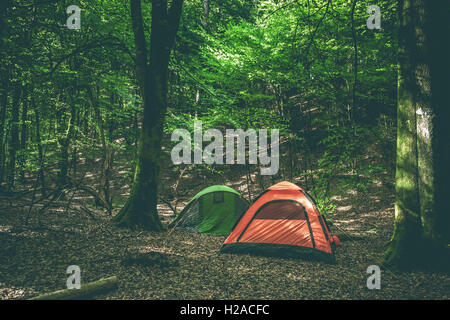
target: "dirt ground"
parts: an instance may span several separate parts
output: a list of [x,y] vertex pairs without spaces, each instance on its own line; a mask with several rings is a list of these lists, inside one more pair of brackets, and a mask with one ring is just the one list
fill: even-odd
[[[443,273],[412,272],[396,273],[386,269],[381,270],[381,290],[369,290],[366,285],[368,275],[367,267],[378,263],[392,234],[393,224],[393,195],[383,186],[374,184],[366,193],[350,191],[333,199],[338,206],[335,214],[330,217],[333,221],[332,232],[340,237],[342,242],[336,253],[337,263],[332,265],[316,261],[218,253],[225,237],[189,233],[181,231],[156,233],[139,230],[118,229],[112,222],[111,217],[99,210],[91,210],[94,214],[84,214],[65,208],[63,200],[59,206],[40,214],[31,212],[29,222],[25,227],[24,220],[28,214],[26,206],[18,207],[20,200],[12,201],[16,209],[8,209],[8,199],[2,196],[0,203],[0,247],[0,299],[24,299],[52,291],[65,288],[67,278],[66,269],[69,265],[78,265],[81,269],[81,282],[87,282],[114,275],[119,277],[118,289],[95,297],[99,299],[450,299],[450,276]],[[165,225],[173,218],[173,213],[161,204],[161,217]],[[75,195],[72,201],[78,201]]]

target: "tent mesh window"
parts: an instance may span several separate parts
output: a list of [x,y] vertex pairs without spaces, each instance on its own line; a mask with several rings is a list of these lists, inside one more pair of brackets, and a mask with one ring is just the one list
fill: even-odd
[[225,202],[224,201],[224,192],[214,192],[213,195],[213,202],[214,204],[219,203]]
[[259,210],[257,214],[256,219],[263,219],[286,220],[306,220],[305,213],[303,207],[299,204],[295,202],[289,201],[273,201],[275,202],[270,202]]
[[198,228],[201,223],[202,220],[200,212],[200,203],[201,199],[197,199],[193,205],[187,211],[182,218],[182,221],[179,222],[178,227],[194,232],[197,232]]

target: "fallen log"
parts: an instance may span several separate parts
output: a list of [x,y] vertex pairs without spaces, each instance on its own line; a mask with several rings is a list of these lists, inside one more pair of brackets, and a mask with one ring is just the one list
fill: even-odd
[[111,277],[105,278],[92,282],[81,284],[81,289],[68,289],[60,290],[45,294],[34,297],[29,300],[67,300],[81,298],[89,296],[110,290],[117,287],[118,281],[117,275]]

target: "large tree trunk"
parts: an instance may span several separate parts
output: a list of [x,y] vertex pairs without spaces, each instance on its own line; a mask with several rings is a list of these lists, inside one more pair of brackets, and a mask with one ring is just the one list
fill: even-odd
[[446,13],[450,12],[450,1],[427,1],[399,0],[400,25],[399,36],[399,58],[398,109],[396,184],[395,224],[393,237],[385,257],[385,263],[403,269],[420,266],[441,266],[450,264],[448,249],[450,225],[450,204],[448,200],[448,190],[450,190],[450,136],[448,96],[449,52],[448,47],[438,34],[446,34],[450,31]]
[[164,120],[167,107],[167,79],[170,51],[173,46],[181,14],[182,0],[173,0],[169,11],[167,7],[167,2],[162,0],[153,0],[152,5],[152,17],[150,55],[150,65],[148,63],[140,0],[131,0],[131,15],[135,39],[136,55],[136,72],[144,104],[144,115],[138,149],[138,157],[133,184],[130,195],[125,205],[115,218],[119,225],[130,227],[141,226],[149,230],[163,230],[157,211],[157,188],[159,180],[159,163]]

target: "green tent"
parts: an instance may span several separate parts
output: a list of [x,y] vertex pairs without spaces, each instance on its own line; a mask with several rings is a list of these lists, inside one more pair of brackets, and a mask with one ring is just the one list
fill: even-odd
[[201,191],[192,198],[186,206],[170,224],[169,227],[172,228],[181,229],[193,232],[221,235],[227,235],[231,233],[233,227],[242,214],[248,207],[248,203],[240,194],[240,193],[229,187],[220,185],[214,185]]

